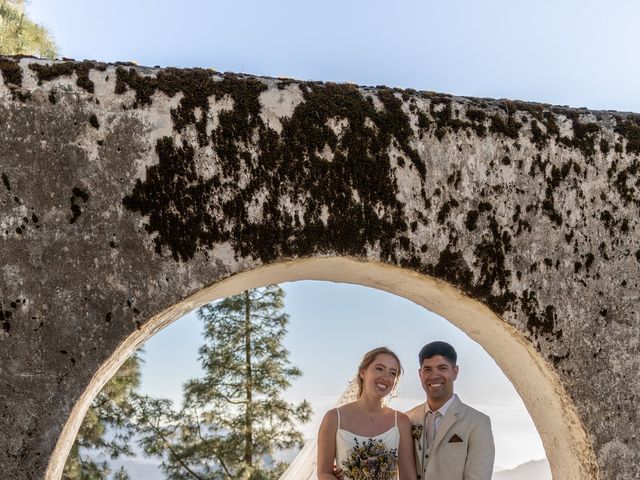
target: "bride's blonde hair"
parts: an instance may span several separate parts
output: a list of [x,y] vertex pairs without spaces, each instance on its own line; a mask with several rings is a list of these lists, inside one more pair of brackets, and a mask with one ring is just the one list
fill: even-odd
[[394,387],[393,387],[391,395],[394,394],[396,386],[403,371],[400,359],[397,354],[387,347],[378,347],[365,353],[359,366],[356,378],[357,378],[358,391],[357,395],[358,399],[361,396],[363,387],[363,379],[360,374],[373,362],[378,355],[383,354],[391,355],[397,362],[399,367],[399,372],[396,378]]

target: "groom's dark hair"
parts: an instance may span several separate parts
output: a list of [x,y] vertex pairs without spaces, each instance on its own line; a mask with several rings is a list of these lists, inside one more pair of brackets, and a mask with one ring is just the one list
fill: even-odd
[[419,364],[422,365],[423,361],[437,355],[440,355],[447,359],[455,367],[457,360],[457,354],[453,346],[443,341],[434,341],[424,346],[419,353]]

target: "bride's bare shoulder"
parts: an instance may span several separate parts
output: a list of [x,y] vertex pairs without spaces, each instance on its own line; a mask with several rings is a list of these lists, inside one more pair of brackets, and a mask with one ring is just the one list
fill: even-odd
[[333,431],[337,430],[338,424],[338,415],[337,408],[334,408],[327,411],[324,416],[321,423],[320,427],[320,431]]
[[324,418],[325,419],[337,418],[338,412],[337,413],[337,408],[332,408],[325,413]]
[[346,418],[348,422],[357,410],[356,402],[351,402],[332,409],[326,412],[324,417],[323,422],[330,422],[333,426],[333,424],[337,425],[339,416],[343,422]]
[[347,415],[348,417],[354,410],[356,404],[353,402],[351,403],[345,404],[338,407],[333,408],[327,411],[324,416],[324,419],[328,419],[337,420],[339,414],[341,416]]

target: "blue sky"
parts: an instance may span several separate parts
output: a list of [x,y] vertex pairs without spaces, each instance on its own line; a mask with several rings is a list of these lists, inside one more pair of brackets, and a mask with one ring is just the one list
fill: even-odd
[[[640,22],[640,2],[628,0],[509,0],[402,1],[354,0],[311,2],[285,0],[183,1],[141,0],[32,0],[27,8],[32,19],[49,27],[65,57],[109,61],[135,61],[148,66],[210,67],[220,70],[272,76],[413,88],[469,96],[516,99],[598,109],[640,112],[640,62],[637,27]],[[497,444],[497,465],[506,467],[544,456],[540,440],[516,392],[483,350],[447,322],[401,298],[359,287],[313,282],[301,282],[285,285],[291,324],[287,342],[292,361],[306,372],[288,394],[291,399],[310,398],[320,415],[339,394],[365,349],[384,343],[399,351],[407,371],[397,406],[402,409],[422,397],[415,376],[415,353],[425,341],[437,338],[453,341],[460,352],[461,374],[456,387],[462,398],[492,415]],[[199,343],[199,324],[191,314],[151,339],[147,347],[144,387],[153,393],[177,397],[182,380],[197,373],[196,350]],[[317,424],[316,420],[304,430],[310,434]],[[169,358],[167,351],[182,352]]]
[[63,55],[78,59],[90,58],[111,61],[133,60],[144,65],[213,67],[218,70],[319,80],[348,81],[370,85],[382,84],[470,96],[519,99],[590,108],[640,111],[640,57],[635,53],[638,45],[637,26],[640,16],[640,4],[633,0],[458,0],[452,1],[416,0],[409,1],[351,0],[312,2],[285,0],[183,1],[149,0],[32,0],[28,9],[33,18],[51,27]]

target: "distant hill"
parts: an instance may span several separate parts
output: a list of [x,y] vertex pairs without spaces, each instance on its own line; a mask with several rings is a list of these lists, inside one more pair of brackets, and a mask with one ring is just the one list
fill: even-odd
[[[112,472],[117,472],[122,465],[126,470],[132,480],[165,480],[165,476],[160,468],[160,459],[156,457],[151,458],[145,457],[136,445],[133,450],[139,455],[135,457],[121,457],[117,459],[107,459]],[[294,448],[282,451],[275,457],[279,461],[291,462],[300,449]],[[264,459],[267,464],[271,464],[273,460],[269,457]],[[98,460],[105,460],[103,457]]]
[[493,474],[492,480],[553,480],[548,462],[545,458],[540,460],[533,460],[520,465],[513,469],[497,472]]
[[[159,459],[138,457],[136,458],[124,458],[109,461],[112,471],[116,471],[123,465],[133,480],[164,480],[164,476],[159,467]],[[512,469],[493,473],[492,480],[553,480],[548,462],[545,458],[540,460],[533,460],[520,465]],[[291,461],[297,453],[297,449],[292,449],[283,452],[278,456],[278,460]]]

